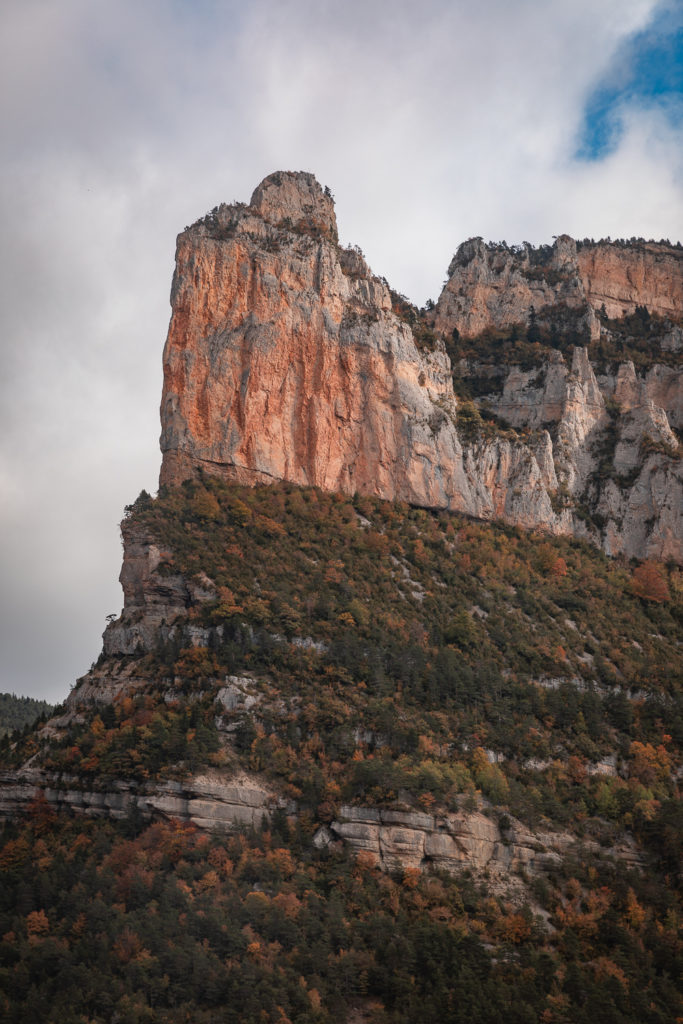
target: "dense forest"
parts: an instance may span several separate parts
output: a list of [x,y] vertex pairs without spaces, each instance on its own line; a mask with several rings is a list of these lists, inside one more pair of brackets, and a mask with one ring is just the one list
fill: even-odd
[[[683,1015],[677,980],[683,975],[680,893],[681,809],[679,797],[683,711],[680,683],[683,574],[674,564],[611,560],[584,543],[357,496],[353,498],[285,484],[247,489],[206,477],[138,500],[127,511],[123,534],[149,538],[162,553],[158,581],[187,580],[204,593],[161,632],[154,648],[100,661],[93,672],[121,679],[120,692],[106,704],[81,703],[74,689],[68,729],[34,730],[1,746],[5,769],[40,765],[51,780],[96,790],[124,777],[141,789],[157,780],[180,778],[203,769],[250,773],[281,793],[289,809],[273,814],[255,829],[212,835],[175,820],[148,821],[134,809],[119,822],[58,815],[38,796],[22,820],[6,826],[0,850],[0,985],[3,1018],[11,1022],[161,1021],[308,1022],[528,1021],[673,1022]],[[485,872],[381,871],[373,856],[314,841],[343,805],[485,814],[505,833],[511,822],[567,834],[567,855],[540,872],[519,872],[508,891]],[[227,679],[239,678],[254,699],[228,709],[217,698]],[[146,685],[126,690],[131,675]]]
[[0,737],[32,725],[36,720],[42,717],[46,718],[53,709],[52,705],[44,701],[24,696],[6,693],[0,693]]
[[682,1010],[676,983],[681,967],[677,904],[660,879],[568,862],[547,885],[548,922],[527,905],[519,906],[488,894],[485,882],[409,872],[391,877],[363,859],[314,851],[305,827],[278,820],[256,833],[217,838],[173,822],[144,826],[131,819],[118,824],[58,819],[38,800],[21,826],[12,828],[0,853],[0,1005],[7,1024],[82,1024],[86,1022],[292,1022],[315,1024],[328,1021],[407,1022],[520,1022],[674,1022]]

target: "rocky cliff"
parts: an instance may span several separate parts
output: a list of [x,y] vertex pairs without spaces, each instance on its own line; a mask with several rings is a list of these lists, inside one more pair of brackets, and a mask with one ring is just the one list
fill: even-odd
[[55,810],[68,811],[88,817],[106,817],[120,820],[135,810],[144,818],[174,818],[206,829],[227,830],[238,828],[259,828],[264,816],[268,816],[277,806],[286,807],[286,801],[281,801],[257,780],[242,773],[227,773],[214,770],[186,777],[181,781],[169,781],[140,785],[138,781],[123,778],[104,787],[87,789],[75,778],[52,775],[36,769],[27,768],[18,772],[0,773],[0,820],[16,818],[40,793]]
[[[300,825],[320,849],[356,854],[386,870],[469,870],[507,891],[590,848],[593,859],[608,853],[635,866],[641,854],[598,815],[615,816],[612,791],[642,798],[637,779],[654,777],[650,758],[657,759],[663,800],[673,787],[678,764],[665,748],[646,745],[664,723],[675,733],[680,575],[673,567],[649,579],[655,617],[633,591],[638,577],[584,545],[550,541],[452,515],[437,516],[402,505],[290,486],[241,486],[208,476],[153,498],[141,494],[124,518],[123,611],[105,630],[103,655],[72,691],[59,715],[6,750],[8,771],[0,779],[0,818],[14,818],[42,793],[51,806],[91,817],[130,818],[126,825],[165,815],[216,832],[260,824],[264,817]],[[586,821],[588,806],[595,820],[577,829],[552,795],[558,786]],[[630,713],[630,700],[648,706],[643,733],[615,734],[639,720]]]
[[[342,806],[339,820],[318,829],[312,843],[318,849],[348,850],[352,855],[368,854],[383,871],[436,870],[457,874],[467,869],[477,877],[485,875],[494,890],[508,894],[526,890],[519,876],[528,880],[555,868],[568,856],[581,857],[589,848],[592,856],[600,854],[595,842],[582,842],[566,830],[530,832],[521,822],[506,817],[502,828],[492,810],[484,803],[486,814],[477,808],[439,815],[390,808]],[[44,798],[54,810],[88,817],[121,820],[136,813],[142,819],[175,819],[209,831],[224,833],[240,829],[257,829],[278,810],[296,816],[297,806],[276,793],[261,778],[247,773],[210,770],[177,780],[143,784],[131,779],[120,779],[108,786],[88,790],[75,778],[58,777],[28,767],[20,772],[0,773],[0,822],[18,818],[36,798]],[[634,845],[625,838],[606,853],[637,869],[643,867],[643,859]]]
[[[249,484],[281,479],[325,489],[405,500],[415,505],[455,510],[561,534],[587,536],[611,553],[683,560],[683,490],[677,437],[670,427],[680,424],[680,372],[675,365],[651,365],[644,376],[627,360],[598,380],[587,346],[602,336],[601,319],[647,306],[656,316],[679,316],[683,306],[683,263],[677,249],[647,244],[634,249],[603,244],[581,248],[563,235],[547,253],[493,251],[477,239],[463,245],[451,264],[449,280],[431,319],[403,316],[384,280],[372,275],[359,250],[339,248],[332,198],[309,173],[271,174],[255,191],[249,205],[221,206],[179,236],[172,293],[172,316],[164,356],[161,484],[179,482],[201,469]],[[483,408],[497,416],[497,428],[455,394],[453,369],[465,377],[479,368],[452,366],[446,348],[453,335],[526,322],[532,305],[543,323],[548,310],[564,310],[578,346],[541,358],[532,373],[503,357]],[[661,346],[678,347],[675,323],[669,323]]]
[[372,275],[359,252],[338,248],[332,203],[310,174],[271,175],[255,192],[249,207],[224,207],[180,236],[172,295],[173,314],[164,356],[164,390],[162,402],[162,484],[180,481],[200,467],[247,483],[281,479],[325,489],[403,499],[418,505],[449,508],[560,531],[569,529],[568,517],[554,514],[547,492],[555,485],[548,437],[541,437],[533,449],[508,438],[465,451],[458,435],[450,364],[442,345],[419,352],[411,329],[392,312],[390,290],[384,281]]
[[519,1003],[522,1020],[585,1020],[587,1007],[631,1009],[620,1021],[664,1020],[674,1004],[675,957],[683,707],[679,684],[683,575],[678,565],[608,559],[590,545],[510,528],[487,517],[592,539],[608,550],[680,557],[681,329],[670,317],[637,304],[626,317],[587,305],[586,291],[541,267],[547,303],[525,321],[522,292],[511,324],[491,323],[470,339],[438,309],[417,310],[372,275],[359,251],[338,248],[332,200],[308,174],[282,174],[265,179],[248,206],[222,207],[180,236],[162,406],[163,485],[155,499],[143,491],[123,517],[122,615],[108,618],[102,654],[50,720],[0,742],[0,863],[4,895],[0,927],[6,1005],[13,1019],[213,1019],[226,1006],[239,1006],[248,1020],[454,1020],[466,1005],[478,1019],[505,1019]]
[[615,320],[635,312],[637,307],[645,307],[653,315],[680,319],[683,309],[683,250],[668,245],[634,240],[632,244],[603,242],[578,244],[567,235],[560,235],[552,245],[536,249],[530,246],[486,245],[481,238],[470,239],[459,247],[448,269],[448,279],[437,305],[435,320],[440,331],[451,332],[455,327],[464,336],[474,336],[488,327],[502,328],[526,322],[531,306],[539,315],[561,306],[577,312],[590,341],[600,337],[598,311]]

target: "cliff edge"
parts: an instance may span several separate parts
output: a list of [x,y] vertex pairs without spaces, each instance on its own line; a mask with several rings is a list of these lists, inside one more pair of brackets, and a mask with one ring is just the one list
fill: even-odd
[[[676,252],[645,251],[630,265],[606,244],[585,252],[563,235],[539,269],[531,255],[492,255],[479,239],[464,244],[451,265],[449,279],[431,320],[418,331],[401,312],[386,282],[372,274],[359,250],[339,247],[332,196],[307,172],[278,172],[263,180],[248,204],[223,205],[179,235],[171,299],[172,315],[164,356],[164,384],[161,409],[162,484],[178,483],[202,469],[246,484],[279,480],[463,512],[473,516],[589,538],[611,553],[683,560],[683,488],[678,441],[670,419],[680,412],[680,371],[665,366],[645,380],[628,361],[599,381],[587,347],[602,334],[596,302],[605,317],[650,302],[657,317],[683,309],[683,263]],[[558,352],[531,374],[511,363],[486,399],[494,421],[481,420],[481,402],[469,403],[457,395],[446,345],[453,335],[524,322],[531,304],[543,311],[563,306],[586,328],[572,351]],[[602,481],[606,444],[610,445],[611,472]]]

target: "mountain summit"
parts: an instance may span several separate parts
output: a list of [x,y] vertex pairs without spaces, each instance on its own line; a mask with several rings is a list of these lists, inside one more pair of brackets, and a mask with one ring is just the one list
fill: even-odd
[[577,243],[565,235],[547,247],[488,245],[476,238],[461,245],[449,268],[449,278],[435,309],[418,311],[370,271],[359,249],[339,247],[332,196],[307,172],[276,172],[255,189],[250,204],[221,205],[178,237],[172,296],[172,316],[164,356],[161,484],[177,483],[201,470],[248,484],[278,480],[411,503],[592,540],[610,554],[683,561],[683,481],[678,436],[683,420],[681,365],[683,302],[683,250],[660,243]]

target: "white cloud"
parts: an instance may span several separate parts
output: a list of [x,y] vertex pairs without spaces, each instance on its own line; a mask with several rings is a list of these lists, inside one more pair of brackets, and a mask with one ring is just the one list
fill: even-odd
[[259,179],[276,169],[310,169],[335,192],[341,238],[362,245],[375,271],[418,301],[438,294],[452,251],[468,235],[542,242],[565,230],[581,235],[683,235],[680,142],[669,125],[645,112],[631,112],[618,150],[602,163],[577,165],[573,156],[585,100],[626,35],[642,27],[655,8],[654,0],[551,0],[428,2],[257,0],[254,4],[155,0],[97,5],[88,0],[5,0],[0,37],[0,113],[6,156],[0,195],[3,229],[0,275],[3,374],[0,378],[0,557],[5,585],[0,623],[0,688],[59,698],[96,655],[105,615],[120,606],[118,518],[142,487],[155,490],[158,467],[158,406],[175,233],[220,201],[247,200]]

